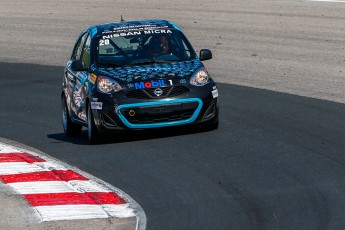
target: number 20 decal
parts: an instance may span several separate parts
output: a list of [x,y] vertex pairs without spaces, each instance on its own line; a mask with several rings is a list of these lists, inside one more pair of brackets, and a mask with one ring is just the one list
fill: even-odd
[[109,45],[109,39],[104,39],[106,40],[100,40],[100,46]]

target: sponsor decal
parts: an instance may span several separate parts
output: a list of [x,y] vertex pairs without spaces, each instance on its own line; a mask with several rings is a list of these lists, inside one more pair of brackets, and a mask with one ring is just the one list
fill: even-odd
[[129,26],[117,27],[112,30],[114,31],[108,31],[110,30],[105,31],[102,33],[102,37],[99,42],[99,45],[102,46],[108,45],[110,44],[109,39],[114,38],[120,37],[135,36],[145,35],[158,34],[169,34],[173,33],[171,29],[166,27],[169,27],[167,26],[161,26],[148,24],[146,25],[137,25]]
[[135,89],[139,89],[155,87],[163,87],[165,85],[164,80],[160,80],[154,81],[156,80],[150,80],[152,81],[140,82],[134,83]]
[[91,102],[91,109],[101,110],[102,108],[102,102]]
[[94,84],[95,84],[97,77],[95,74],[91,73],[89,78],[91,83]]
[[165,29],[168,29],[169,26],[165,25],[163,26],[155,24],[142,24],[138,25],[126,25],[118,27],[117,26],[112,29],[114,30],[107,30],[101,33],[104,34],[115,33],[115,32],[119,33],[120,32],[137,31],[146,30]]
[[216,89],[212,91],[212,94],[213,98],[219,97],[218,96],[218,90]]
[[[126,32],[116,33],[105,35],[103,35],[101,40],[100,41],[100,45],[108,45],[104,43],[107,39],[120,37],[124,37],[138,35],[156,34],[168,34],[172,33],[172,31],[168,29],[152,29],[148,30],[138,31]],[[109,42],[108,40],[107,42]],[[101,42],[102,41],[104,42]],[[108,44],[109,46],[109,43]]]
[[152,29],[154,30],[150,30],[138,31],[128,32],[116,33],[107,35],[103,35],[101,40],[99,41],[99,45],[102,46],[108,45],[110,44],[109,39],[113,38],[122,37],[132,36],[136,35],[159,34],[168,34],[173,32],[171,30],[157,29]]

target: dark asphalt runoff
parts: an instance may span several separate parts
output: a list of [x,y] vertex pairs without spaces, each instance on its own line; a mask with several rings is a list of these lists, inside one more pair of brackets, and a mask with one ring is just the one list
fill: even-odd
[[209,132],[187,129],[167,129],[130,133],[112,136],[99,145],[94,146],[88,145],[85,131],[81,137],[67,138],[63,133],[60,112],[60,93],[63,68],[36,65],[0,63],[0,106],[0,136],[31,146],[94,175],[126,192],[142,206],[147,216],[147,229],[180,229],[283,230],[287,229],[302,230],[345,229],[345,104],[229,84],[218,84],[221,104],[220,126],[218,130]]

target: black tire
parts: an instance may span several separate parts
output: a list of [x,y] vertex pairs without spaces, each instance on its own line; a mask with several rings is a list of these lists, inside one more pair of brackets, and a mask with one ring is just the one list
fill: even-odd
[[82,126],[78,124],[73,123],[70,117],[65,97],[62,94],[61,101],[62,120],[64,132],[67,136],[76,136],[81,135],[82,131]]
[[99,142],[101,134],[99,132],[95,124],[93,115],[92,110],[89,103],[87,111],[88,133],[88,140],[90,144],[95,144]]

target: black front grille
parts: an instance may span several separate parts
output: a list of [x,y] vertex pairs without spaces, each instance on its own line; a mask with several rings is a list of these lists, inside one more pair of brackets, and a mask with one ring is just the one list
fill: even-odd
[[177,86],[173,87],[172,91],[171,91],[169,96],[174,97],[181,95],[185,93],[188,93],[190,91],[187,87],[181,86]]
[[121,114],[126,118],[129,123],[134,124],[146,124],[164,122],[168,122],[184,120],[191,118],[196,110],[198,106],[198,102],[187,102],[185,103],[180,103],[164,105],[138,107],[121,109]]
[[129,98],[144,99],[157,99],[169,97],[174,97],[190,92],[190,91],[187,87],[183,86],[173,86],[171,87],[159,87],[163,92],[161,96],[156,96],[154,93],[154,92],[157,88],[142,89],[136,90],[131,90],[133,91],[128,92],[126,96]]
[[149,124],[163,122],[168,122],[184,120],[188,119],[191,117],[192,117],[194,111],[190,111],[180,114],[174,114],[158,117],[142,117],[138,119],[129,119],[128,121],[132,124]]
[[129,98],[144,99],[148,99],[148,96],[141,90],[133,90],[129,92],[128,92],[126,96]]
[[148,95],[149,94],[150,97],[156,98],[160,98],[165,97],[170,93],[171,87],[159,87],[159,90],[160,88],[163,92],[161,96],[158,96],[154,94],[154,93],[157,88],[154,88],[144,89],[144,93],[145,91]]

